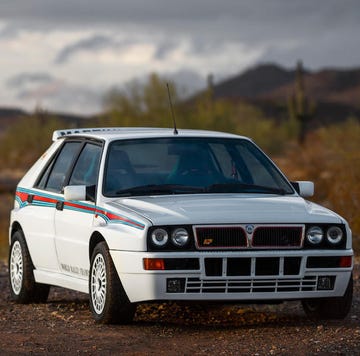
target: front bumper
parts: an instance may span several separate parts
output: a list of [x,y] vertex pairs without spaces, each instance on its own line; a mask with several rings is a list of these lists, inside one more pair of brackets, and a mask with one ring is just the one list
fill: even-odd
[[[156,300],[197,300],[220,301],[240,301],[283,300],[313,298],[336,297],[343,296],[349,281],[353,267],[353,250],[325,250],[269,251],[203,252],[168,252],[164,253],[144,252],[130,252],[111,250],[111,255],[122,284],[131,302],[136,302]],[[144,262],[145,258],[175,260],[170,266],[177,266],[176,261],[183,261],[178,266],[183,266],[185,259],[195,263],[185,264],[187,269],[179,269],[172,267],[166,270],[144,270]],[[338,261],[342,258],[352,259],[344,267]]]

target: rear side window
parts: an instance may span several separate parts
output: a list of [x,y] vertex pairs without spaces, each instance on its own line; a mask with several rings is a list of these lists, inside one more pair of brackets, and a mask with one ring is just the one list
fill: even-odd
[[70,179],[69,185],[82,185],[91,186],[96,185],[97,182],[99,165],[102,150],[102,146],[87,143],[84,147],[77,161]]
[[39,182],[38,187],[47,190],[59,193],[62,191],[66,177],[69,171],[72,166],[74,161],[78,154],[80,148],[82,144],[81,142],[68,142],[63,145],[60,153],[54,158],[45,171]]

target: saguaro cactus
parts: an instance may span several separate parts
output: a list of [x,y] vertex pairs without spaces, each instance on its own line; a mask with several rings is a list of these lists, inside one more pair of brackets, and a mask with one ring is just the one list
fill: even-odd
[[299,143],[302,144],[304,143],[308,128],[309,121],[311,120],[314,114],[314,106],[310,104],[308,99],[305,93],[304,80],[304,73],[303,68],[302,61],[298,61],[297,63],[294,92],[290,98],[289,103],[289,113],[290,119],[296,120],[298,130],[297,131],[297,138]]

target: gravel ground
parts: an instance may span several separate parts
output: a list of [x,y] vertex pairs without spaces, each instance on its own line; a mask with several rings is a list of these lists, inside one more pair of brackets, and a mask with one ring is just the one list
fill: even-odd
[[164,354],[168,355],[191,354],[218,354],[285,355],[293,354],[300,355],[326,355],[330,354],[347,355],[360,355],[360,265],[355,265],[355,291],[352,309],[346,320],[314,322],[307,320],[299,302],[288,302],[281,304],[268,306],[240,305],[200,305],[169,303],[143,304],[139,306],[133,325],[109,326],[95,324],[90,314],[87,295],[52,287],[47,304],[16,305],[10,301],[6,265],[0,262],[0,355],[50,354],[54,355],[73,354]]

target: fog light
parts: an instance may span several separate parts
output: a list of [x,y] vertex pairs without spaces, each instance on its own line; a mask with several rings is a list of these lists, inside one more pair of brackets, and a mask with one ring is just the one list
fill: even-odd
[[171,278],[167,279],[167,293],[183,293],[185,289],[185,278]]
[[317,290],[333,290],[334,288],[335,277],[333,276],[319,276],[318,279],[317,286]]

